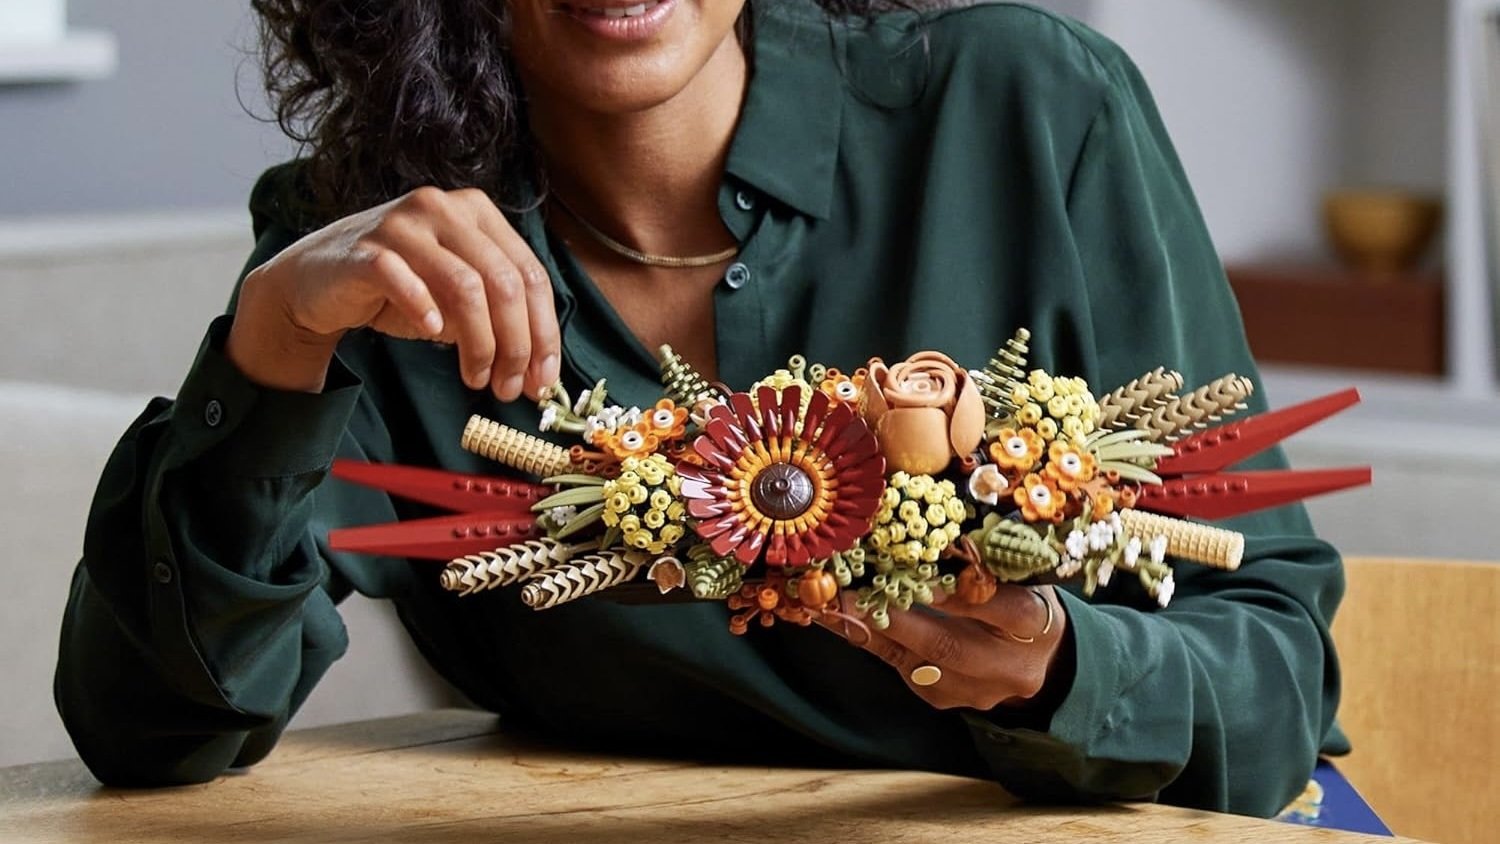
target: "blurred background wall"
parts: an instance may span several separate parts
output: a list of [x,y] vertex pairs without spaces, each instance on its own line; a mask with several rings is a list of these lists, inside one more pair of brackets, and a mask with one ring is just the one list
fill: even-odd
[[0,87],[0,216],[138,211],[142,209],[229,209],[241,207],[248,188],[266,161],[286,157],[291,148],[275,126],[250,120],[236,98],[237,89],[246,93],[246,105],[263,114],[265,101],[257,93],[258,66],[251,51],[255,33],[245,2],[178,0],[69,0],[68,11],[72,27],[111,33],[119,45],[117,70],[107,78],[79,84],[31,84]]
[[[76,30],[108,33],[117,44],[117,65],[106,77],[76,82],[4,82],[6,40],[0,31],[0,479],[0,579],[7,584],[0,597],[0,766],[69,755],[73,752],[50,701],[57,632],[71,572],[80,554],[84,518],[100,469],[113,444],[153,394],[173,395],[210,319],[221,312],[252,244],[245,202],[254,179],[268,164],[288,158],[294,149],[275,126],[248,116],[237,94],[253,112],[263,113],[248,3],[192,0],[69,0],[69,23]],[[301,726],[421,710],[453,700],[440,682],[428,672],[386,605],[355,597],[342,607],[353,644],[298,716]]]
[[[71,753],[52,708],[49,685],[58,623],[92,487],[110,447],[151,394],[173,394],[209,319],[220,311],[251,244],[244,197],[261,169],[293,152],[276,128],[246,115],[236,93],[262,112],[245,2],[70,0],[71,26],[110,34],[118,47],[117,67],[102,79],[7,84],[4,38],[0,38],[0,479],[0,577],[7,586],[0,595],[0,766]],[[1366,405],[1293,441],[1290,454],[1301,466],[1375,462],[1376,487],[1312,503],[1318,529],[1347,552],[1492,558],[1500,542],[1495,383],[1479,160],[1479,9],[1487,0],[1133,0],[1055,0],[1043,4],[1087,21],[1126,46],[1150,81],[1225,259],[1233,268],[1289,265],[1347,295],[1348,310],[1368,309],[1381,296],[1340,270],[1321,227],[1320,196],[1341,185],[1380,184],[1441,196],[1447,203],[1447,230],[1420,265],[1442,286],[1446,360],[1437,374],[1417,375],[1273,362],[1266,367],[1265,390],[1278,406],[1353,383],[1367,393]],[[452,699],[425,671],[385,606],[354,598],[343,607],[353,644],[298,717],[301,725],[412,711]],[[1405,329],[1357,338],[1356,346],[1391,345]]]

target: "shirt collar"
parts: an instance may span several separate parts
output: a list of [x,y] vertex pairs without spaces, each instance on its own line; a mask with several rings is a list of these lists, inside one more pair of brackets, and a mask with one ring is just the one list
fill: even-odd
[[727,173],[800,212],[823,220],[829,216],[838,151],[844,94],[841,64],[838,59],[842,44],[837,22],[832,24],[816,6],[801,0],[761,0],[752,3],[752,75],[726,165]]

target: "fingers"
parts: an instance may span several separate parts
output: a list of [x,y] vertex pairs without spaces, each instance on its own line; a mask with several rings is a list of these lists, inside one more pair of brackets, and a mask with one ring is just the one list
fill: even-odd
[[558,380],[560,365],[560,339],[550,279],[530,249],[486,195],[473,189],[447,192],[423,188],[409,194],[382,227],[382,237],[389,245],[389,275],[400,283],[391,283],[392,301],[418,325],[428,329],[437,324],[442,338],[457,344],[463,381],[472,389],[490,388],[501,400],[510,401],[527,392],[534,397]]
[[370,250],[367,256],[371,271],[381,285],[387,299],[430,339],[443,335],[444,321],[439,307],[427,285],[398,252],[387,249]]
[[932,614],[914,610],[891,614],[889,627],[882,633],[888,638],[910,650],[926,662],[973,677],[988,677],[1003,676],[1004,661],[1010,655],[1005,652],[1015,643],[1004,642],[982,623],[969,618]]
[[506,254],[516,268],[522,283],[531,344],[530,360],[525,373],[526,392],[536,398],[541,390],[556,383],[560,374],[560,332],[557,319],[551,279],[528,245],[485,197],[486,209],[481,210],[480,227]]
[[[879,632],[872,631],[870,639],[863,648],[894,668],[911,691],[936,708],[945,709],[975,706],[973,699],[980,685],[978,681],[957,671],[925,659],[905,646]],[[937,665],[942,671],[942,677],[935,685],[920,686],[913,682],[912,675],[915,670],[924,665]]]
[[525,374],[530,362],[532,346],[526,299],[520,273],[508,255],[477,226],[448,228],[439,233],[439,242],[476,271],[481,282],[486,330],[490,337],[492,354],[490,374],[487,383],[502,400],[513,400],[523,393]]
[[452,252],[436,244],[430,243],[419,250],[405,250],[404,255],[408,264],[424,280],[442,312],[445,328],[442,338],[454,342],[458,347],[461,373],[465,384],[473,389],[482,389],[489,385],[495,351],[494,331],[490,320],[484,278],[478,270]]
[[1038,695],[1061,662],[1066,665],[1068,657],[1063,655],[1068,618],[1054,587],[1033,587],[1002,586],[988,603],[977,605],[951,599],[943,605],[943,611],[953,616],[964,616],[994,632],[998,653],[1004,653],[1005,675],[1015,698],[1028,701]]
[[472,189],[455,192],[454,199],[463,209],[455,225],[450,225],[440,238],[442,244],[475,266],[484,278],[497,351],[491,378],[495,393],[504,400],[512,400],[524,392],[535,397],[558,380],[560,369],[560,338],[550,278],[530,248],[483,192]]
[[[920,686],[912,682],[911,677],[914,670],[931,662],[883,633],[861,625],[857,627],[836,616],[822,615],[816,619],[817,623],[872,654],[893,668],[912,692],[936,708],[945,709],[972,706],[973,690],[979,685],[976,681],[944,667],[944,675],[940,683],[929,686]],[[853,612],[854,593],[845,592],[839,597],[845,612]]]
[[1052,587],[1024,587],[1002,584],[989,602],[976,605],[951,597],[940,605],[944,613],[970,618],[990,626],[1000,632],[1001,638],[1019,645],[1032,645],[1061,638],[1066,619],[1062,606]]
[[[1061,627],[1059,608],[1054,610],[1054,626],[1045,636],[1037,635],[1030,644],[1005,637],[1001,629],[1023,629],[1038,634],[1045,624],[1046,606],[1039,601],[1050,596],[1017,587],[1005,587],[1015,593],[1000,597],[993,607],[976,607],[951,599],[943,603],[943,612],[911,611],[891,613],[889,626],[882,631],[857,632],[838,618],[819,619],[822,624],[893,667],[912,691],[937,708],[968,707],[985,711],[1006,702],[1032,699],[1042,688]],[[923,665],[934,665],[943,671],[939,682],[930,686],[918,686],[911,681],[911,672]],[[853,594],[847,593],[840,597],[845,612],[854,612]],[[1034,627],[1024,627],[1037,614],[1043,615]],[[1002,622],[1008,627],[1000,628],[993,622]]]

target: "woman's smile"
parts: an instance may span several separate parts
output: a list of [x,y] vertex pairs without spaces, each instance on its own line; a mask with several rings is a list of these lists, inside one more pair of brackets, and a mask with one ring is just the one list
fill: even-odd
[[[674,99],[691,87],[702,88],[708,100],[722,103],[728,96],[736,99],[743,84],[743,53],[734,32],[746,0],[506,0],[510,21],[510,49],[518,74],[535,103],[544,103],[547,109],[578,108],[597,114],[638,114]],[[739,73],[724,73],[728,59],[742,68]]]
[[649,0],[645,2],[603,4],[585,3],[562,3],[558,8],[566,15],[592,33],[604,38],[621,41],[632,41],[648,39],[659,33],[676,7],[678,0]]

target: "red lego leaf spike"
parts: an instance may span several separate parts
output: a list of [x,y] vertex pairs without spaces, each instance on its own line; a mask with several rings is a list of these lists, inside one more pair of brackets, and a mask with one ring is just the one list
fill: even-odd
[[1279,410],[1267,412],[1200,432],[1175,443],[1173,455],[1160,459],[1155,470],[1158,475],[1184,475],[1219,471],[1261,452],[1302,430],[1358,403],[1360,399],[1357,389],[1350,389]]
[[553,492],[547,487],[522,481],[488,476],[460,474],[441,470],[339,459],[332,464],[332,474],[341,479],[364,486],[382,490],[403,498],[459,512],[494,512],[530,517],[530,507]]
[[493,550],[542,536],[531,514],[519,515],[502,512],[486,513],[471,513],[410,521],[333,530],[329,535],[330,548],[336,551],[447,561],[470,554]]
[[1222,519],[1296,502],[1306,498],[1371,483],[1372,473],[1369,467],[1320,470],[1286,470],[1199,475],[1165,481],[1161,486],[1142,486],[1135,506],[1141,510],[1167,515],[1213,520]]

